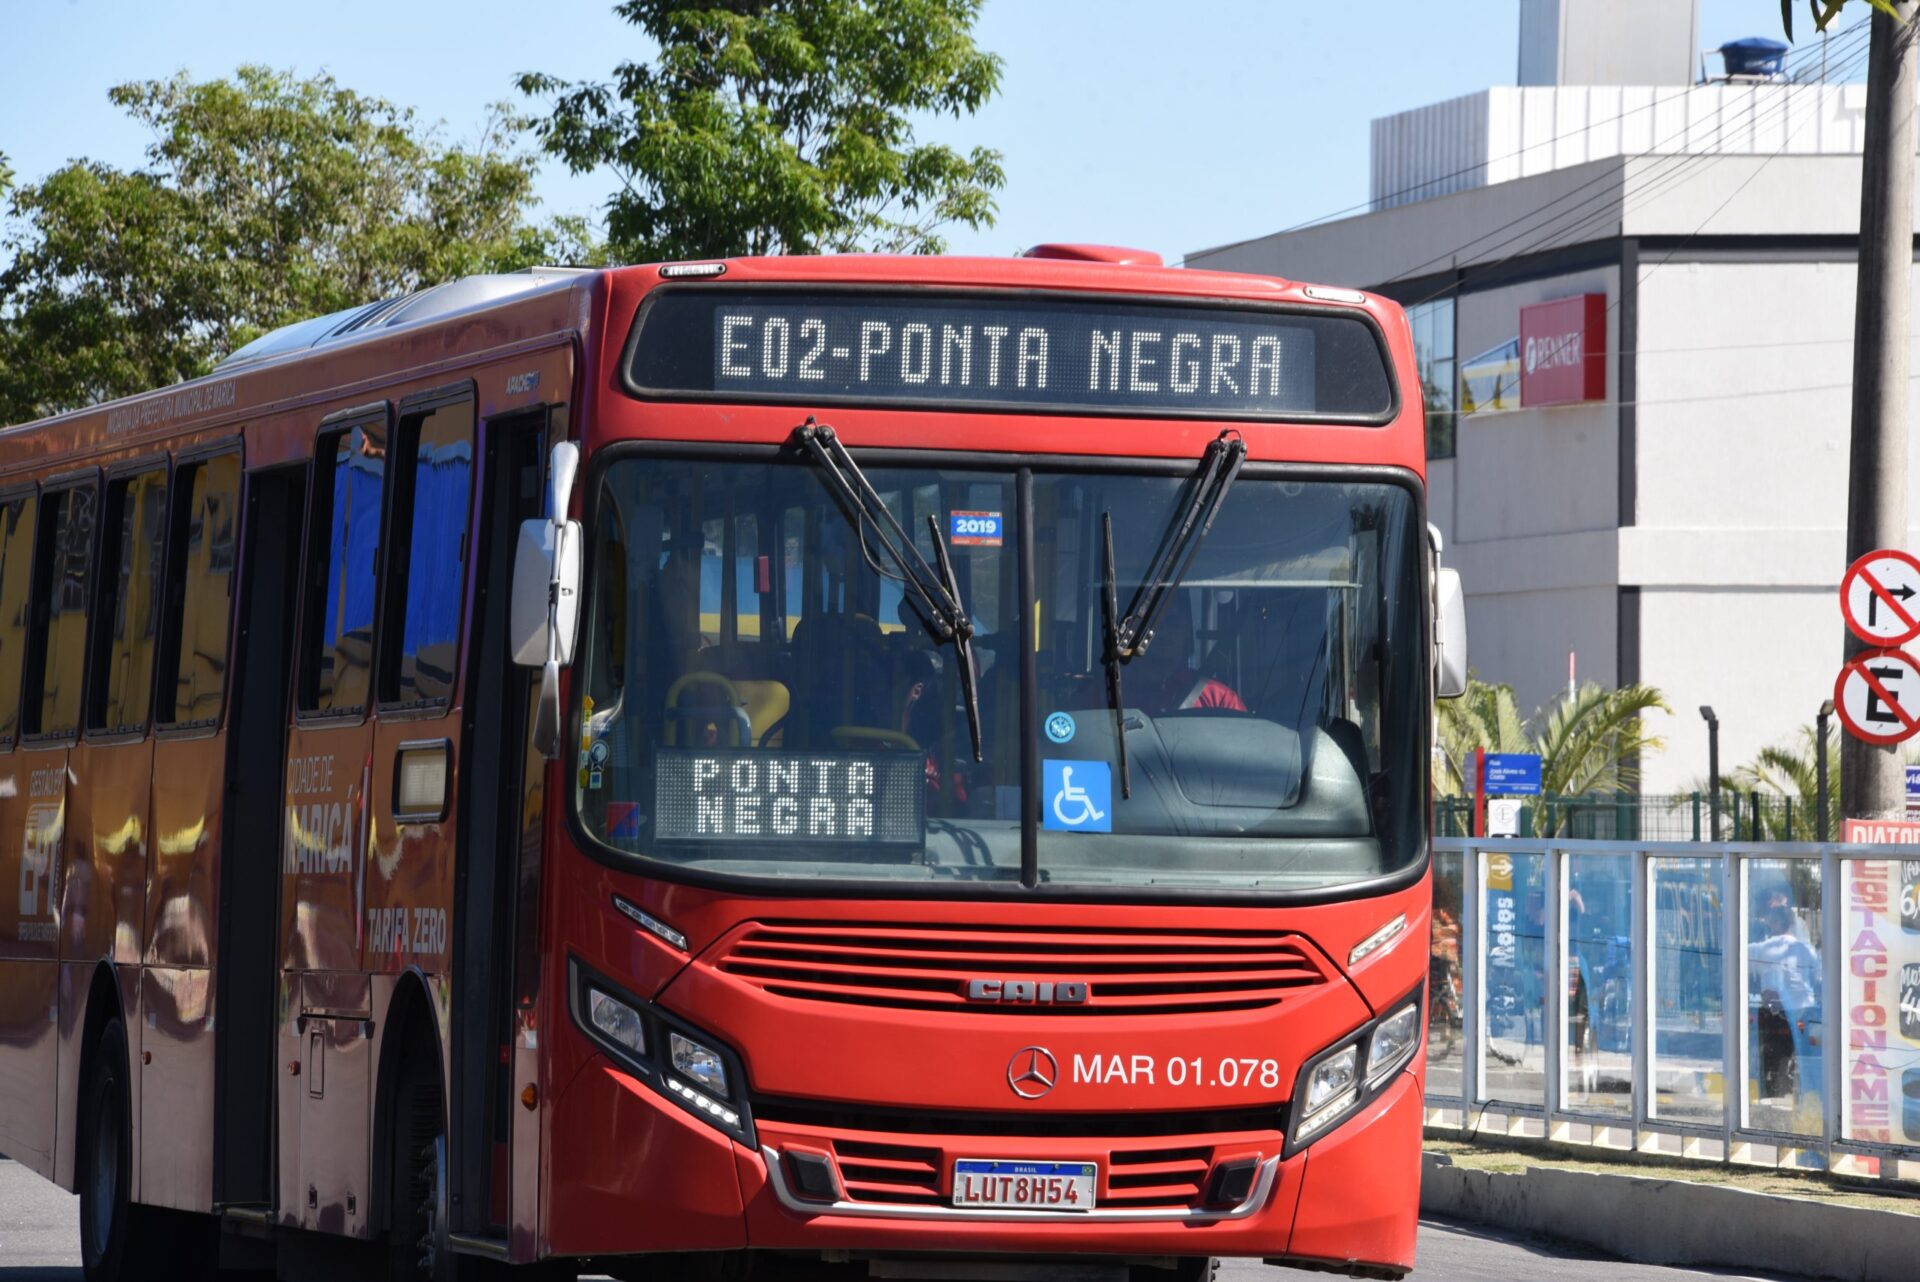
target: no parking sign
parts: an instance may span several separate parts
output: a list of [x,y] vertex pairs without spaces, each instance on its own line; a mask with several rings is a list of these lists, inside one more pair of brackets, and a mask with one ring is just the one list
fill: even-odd
[[1834,705],[1844,726],[1859,739],[1878,745],[1898,744],[1920,732],[1920,663],[1900,650],[1874,650],[1856,656],[1844,665],[1835,686]]

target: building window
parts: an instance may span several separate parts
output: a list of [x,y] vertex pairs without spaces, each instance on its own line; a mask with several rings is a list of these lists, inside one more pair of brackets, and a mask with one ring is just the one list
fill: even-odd
[[1412,306],[1407,313],[1412,330],[1416,359],[1426,411],[1427,455],[1429,459],[1452,458],[1455,453],[1456,401],[1455,305],[1452,298],[1442,298]]

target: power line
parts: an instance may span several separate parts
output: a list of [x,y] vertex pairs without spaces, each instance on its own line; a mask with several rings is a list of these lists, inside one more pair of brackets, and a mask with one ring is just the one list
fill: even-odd
[[[1642,105],[1624,110],[1617,114],[1526,145],[1504,155],[1473,163],[1445,174],[1411,184],[1368,200],[1282,228],[1278,232],[1264,233],[1210,248],[1209,253],[1238,247],[1276,235],[1284,235],[1338,219],[1350,214],[1368,212],[1382,204],[1517,158],[1542,147],[1552,146],[1580,135],[1684,98],[1700,86],[1688,85],[1666,98],[1656,97]],[[1831,51],[1807,46],[1788,55],[1782,68],[1798,60],[1813,61],[1816,55],[1825,56]],[[1830,38],[1836,44],[1867,28],[1871,17],[1862,19]],[[1834,68],[1837,75],[1849,74],[1845,68]],[[1788,79],[1790,84],[1810,83]]]
[[[1390,284],[1424,275],[1427,269],[1454,259],[1489,238],[1525,223],[1534,223],[1482,250],[1486,256],[1546,228],[1545,234],[1527,246],[1496,259],[1476,261],[1457,268],[1461,271],[1477,270],[1484,273],[1558,239],[1566,243],[1571,234],[1612,211],[1611,198],[1638,179],[1644,180],[1640,195],[1666,185],[1682,174],[1696,171],[1708,162],[1736,153],[1727,151],[1724,146],[1717,150],[1659,155],[1652,175],[1637,175],[1623,171],[1602,173],[1552,199],[1438,255],[1397,273],[1382,284]],[[1763,109],[1755,98],[1744,125],[1750,131],[1787,110],[1789,101],[1784,94]],[[1551,208],[1603,183],[1604,187],[1571,207],[1536,223]],[[1691,131],[1691,123],[1655,144],[1656,148]],[[1424,302],[1467,283],[1464,278],[1419,301]],[[1864,62],[1867,50],[1860,48],[1849,59],[1849,64]],[[1789,136],[1788,143],[1807,122],[1804,118]],[[1555,227],[1569,217],[1575,221]],[[1650,151],[1639,158],[1658,154]],[[1581,214],[1591,208],[1594,214]]]
[[[1642,175],[1624,171],[1602,174],[1546,203],[1519,215],[1496,228],[1382,282],[1388,285],[1423,275],[1427,268],[1454,258],[1477,243],[1521,223],[1532,222],[1552,206],[1604,181],[1607,186],[1574,206],[1503,239],[1483,251],[1489,254],[1539,232],[1535,240],[1497,258],[1477,260],[1457,268],[1462,277],[1407,305],[1416,306],[1456,291],[1514,260],[1555,243],[1568,244],[1590,226],[1614,214],[1613,195],[1624,192],[1618,210],[1624,217],[1630,201],[1642,201],[1665,188],[1687,181],[1730,155],[1755,155],[1730,151],[1723,147],[1715,150],[1660,156],[1655,166],[1666,165],[1665,171]],[[1752,130],[1787,108],[1784,96],[1762,111],[1756,101],[1744,125]],[[1755,173],[1783,153],[1811,117],[1794,127],[1777,151],[1767,154]],[[1849,62],[1864,62],[1867,53],[1861,49]],[[1682,244],[1698,234],[1699,228],[1682,240]],[[1638,180],[1638,189],[1624,191]]]

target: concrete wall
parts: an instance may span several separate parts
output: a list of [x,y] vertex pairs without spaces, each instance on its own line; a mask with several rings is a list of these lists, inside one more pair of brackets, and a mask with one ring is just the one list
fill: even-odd
[[[1666,756],[1646,763],[1647,789],[1674,790],[1706,774],[1705,737],[1697,706],[1713,704],[1722,722],[1722,761],[1728,767],[1749,759],[1763,746],[1791,741],[1830,694],[1841,658],[1843,630],[1834,590],[1843,571],[1855,269],[1851,261],[1774,261],[1642,262],[1637,380],[1636,524],[1620,533],[1619,578],[1641,587],[1641,679],[1666,690],[1677,711]],[[1920,518],[1920,485],[1909,479],[1909,518]],[[1907,543],[1920,548],[1920,520]]]
[[[1441,525],[1452,563],[1461,569],[1468,596],[1470,654],[1473,666],[1486,677],[1512,683],[1523,712],[1545,704],[1565,687],[1570,651],[1582,677],[1613,684],[1618,673],[1614,532],[1618,508],[1618,409],[1618,315],[1614,308],[1608,312],[1607,402],[1484,413],[1460,418],[1445,490],[1431,495],[1432,508],[1447,504]],[[1522,306],[1595,291],[1618,299],[1618,270],[1610,267],[1464,295],[1457,301],[1456,351],[1467,357],[1515,337]]]
[[1521,85],[1589,84],[1600,85],[1685,85],[1695,79],[1698,3],[1685,0],[1521,0],[1518,79]]
[[[1375,211],[1617,157],[1858,155],[1863,144],[1865,87],[1859,84],[1742,84],[1679,87],[1580,84],[1552,87],[1498,87],[1376,119],[1371,125],[1370,202]],[[1678,163],[1669,159],[1658,170],[1678,170]]]

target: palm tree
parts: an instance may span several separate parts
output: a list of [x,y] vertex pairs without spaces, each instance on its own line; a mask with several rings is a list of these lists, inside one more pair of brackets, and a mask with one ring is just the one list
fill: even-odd
[[[1802,726],[1793,740],[1762,749],[1753,760],[1734,769],[1726,776],[1725,785],[1736,792],[1758,793],[1769,799],[1784,799],[1792,805],[1757,807],[1755,839],[1813,841],[1818,836],[1818,734],[1815,725]],[[1828,726],[1829,800],[1832,806],[1839,796],[1840,727]]]
[[1652,710],[1672,711],[1659,690],[1638,683],[1612,690],[1590,682],[1558,697],[1527,720],[1520,717],[1511,685],[1486,683],[1472,677],[1466,695],[1440,705],[1435,746],[1449,768],[1436,773],[1435,786],[1443,795],[1464,795],[1475,749],[1484,748],[1489,752],[1532,752],[1542,757],[1542,805],[1537,809],[1533,828],[1538,835],[1557,835],[1572,817],[1569,810],[1546,799],[1564,797],[1614,796],[1638,787],[1640,759],[1665,748],[1664,740],[1648,732],[1642,715]]
[[1470,675],[1466,692],[1460,698],[1439,702],[1436,724],[1436,753],[1443,758],[1446,768],[1435,772],[1434,787],[1444,796],[1462,796],[1471,790],[1466,785],[1476,749],[1482,748],[1491,753],[1520,753],[1532,751],[1524,719],[1519,713],[1511,685],[1488,683]]

